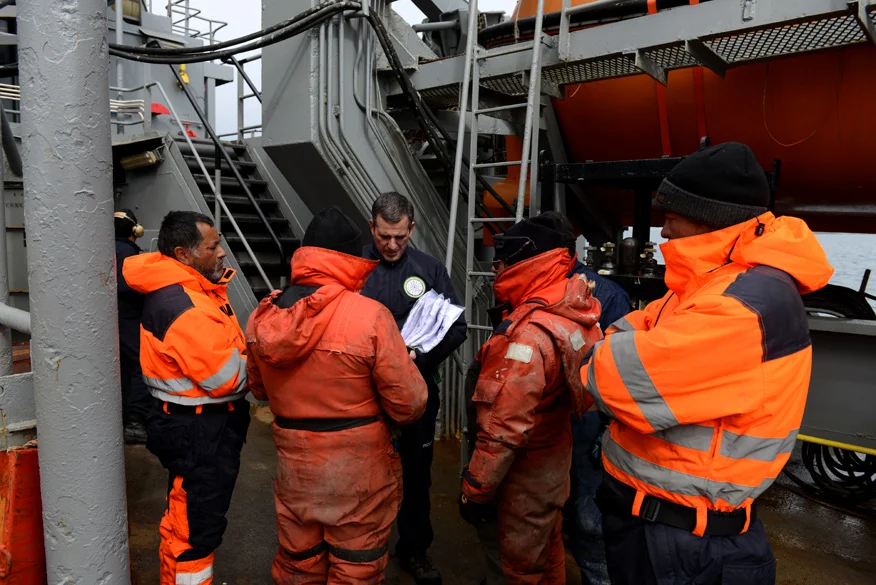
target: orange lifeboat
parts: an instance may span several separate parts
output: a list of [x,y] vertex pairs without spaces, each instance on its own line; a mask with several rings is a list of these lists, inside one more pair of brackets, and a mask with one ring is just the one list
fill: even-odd
[[[697,149],[701,136],[709,136],[712,143],[738,141],[751,145],[765,170],[777,159],[781,161],[781,182],[776,196],[777,212],[801,216],[816,230],[876,232],[876,173],[872,171],[876,153],[876,108],[871,107],[876,91],[876,48],[863,44],[736,67],[722,78],[703,68],[670,71],[666,88],[644,75],[567,86],[564,99],[552,100],[571,160],[580,162],[647,159],[686,155]],[[599,197],[598,201],[610,218],[629,226],[630,212],[625,198]],[[521,0],[511,18],[518,19],[534,15],[537,0]],[[545,0],[545,13],[561,10],[561,0]],[[586,4],[594,0],[573,0],[573,5]]]

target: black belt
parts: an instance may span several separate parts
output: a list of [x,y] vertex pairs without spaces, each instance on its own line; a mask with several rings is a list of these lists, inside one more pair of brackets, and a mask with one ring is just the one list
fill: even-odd
[[208,403],[200,405],[187,405],[162,401],[162,410],[168,414],[192,414],[215,413],[226,413],[234,411],[240,408],[244,408],[248,410],[245,399],[238,399],[238,400],[219,403]]
[[356,428],[372,424],[382,419],[382,415],[375,415],[370,417],[350,418],[322,418],[292,419],[276,416],[274,422],[281,428],[291,430],[299,430],[315,432],[334,432]]
[[[639,517],[646,521],[664,524],[682,529],[688,532],[693,532],[697,523],[697,513],[696,509],[646,494],[640,508]],[[713,536],[732,536],[742,533],[748,519],[744,507],[731,512],[707,511],[707,522],[704,535]],[[636,495],[636,490],[613,477],[605,473],[603,482],[610,484],[612,495],[600,501],[600,506],[617,515],[633,517],[633,506]],[[750,510],[750,526],[757,518],[756,505],[753,501]]]

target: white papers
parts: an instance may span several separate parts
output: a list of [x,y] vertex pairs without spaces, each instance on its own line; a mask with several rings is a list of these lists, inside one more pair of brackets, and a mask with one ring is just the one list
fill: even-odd
[[427,353],[440,343],[453,324],[463,312],[465,308],[451,304],[451,300],[431,289],[417,300],[410,312],[401,330],[401,334],[407,346],[418,349],[423,353]]

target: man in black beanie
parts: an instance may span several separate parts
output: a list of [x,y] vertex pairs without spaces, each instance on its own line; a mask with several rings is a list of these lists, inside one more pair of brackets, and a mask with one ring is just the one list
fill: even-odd
[[493,312],[494,334],[480,350],[467,378],[466,393],[470,393],[469,426],[476,434],[471,460],[464,470],[459,506],[462,517],[477,528],[487,556],[488,584],[524,585],[534,583],[565,584],[565,561],[561,532],[563,507],[569,495],[572,444],[570,425],[572,411],[582,415],[584,395],[577,368],[586,352],[602,337],[597,325],[600,309],[584,277],[568,278],[574,263],[567,232],[556,229],[554,218],[541,216],[517,223],[504,234],[495,236],[496,250],[494,291],[498,307]]
[[670,292],[660,299],[614,323],[582,364],[580,376],[599,411],[613,420],[602,441],[603,482],[596,497],[602,515],[607,564],[613,585],[651,585],[673,583],[774,585],[776,563],[755,502],[781,472],[792,451],[804,411],[812,361],[807,316],[800,295],[824,287],[833,272],[817,239],[802,220],[775,216],[767,210],[771,193],[765,176],[748,146],[731,142],[700,150],[679,163],[658,189],[657,201],[667,213],[662,235],[671,241],[660,246],[666,262],[665,280]]
[[387,541],[400,504],[401,463],[390,442],[389,424],[409,424],[420,418],[426,406],[427,387],[410,357],[392,315],[382,304],[358,294],[377,262],[360,258],[361,235],[357,227],[335,206],[316,214],[292,260],[291,285],[263,300],[248,322],[247,337],[249,388],[259,400],[269,399],[274,418],[274,439],[279,451],[275,497],[280,545],[272,569],[274,583],[381,583],[388,558]]

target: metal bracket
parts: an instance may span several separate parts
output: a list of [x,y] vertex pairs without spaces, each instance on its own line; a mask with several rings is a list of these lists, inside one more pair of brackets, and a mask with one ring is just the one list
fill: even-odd
[[727,61],[703,42],[697,39],[685,41],[685,50],[705,67],[720,77],[724,78],[729,65]]
[[570,18],[568,11],[571,7],[571,0],[562,0],[562,6],[560,18],[560,23],[558,47],[558,55],[560,60],[565,61],[570,60]]
[[623,54],[628,58],[633,61],[636,67],[641,71],[663,85],[667,85],[667,78],[666,71],[649,57],[641,50],[637,50]]
[[752,20],[755,18],[756,6],[756,0],[743,0],[742,15],[742,21],[747,22]]
[[870,17],[870,9],[872,5],[870,1],[863,0],[853,1],[848,3],[849,8],[855,15],[864,33],[872,44],[876,44],[876,29]]

